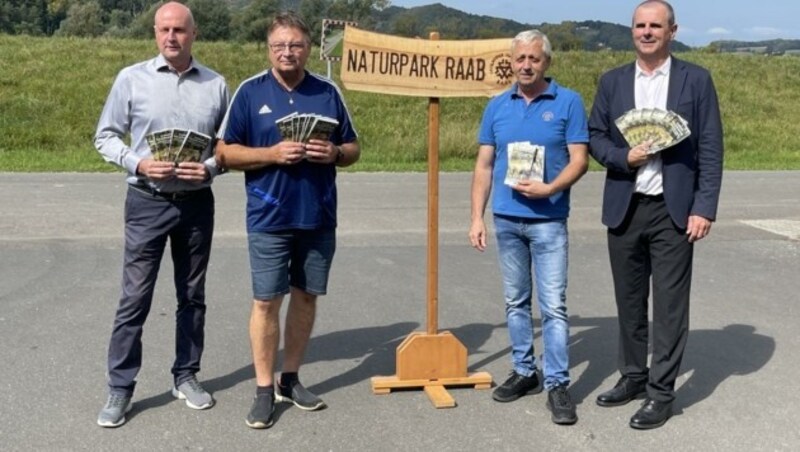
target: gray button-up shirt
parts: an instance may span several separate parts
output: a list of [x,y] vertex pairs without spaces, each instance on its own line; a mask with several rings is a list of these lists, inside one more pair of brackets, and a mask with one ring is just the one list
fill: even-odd
[[[159,54],[156,58],[127,67],[120,71],[112,87],[99,120],[94,141],[96,147],[105,160],[127,170],[129,184],[147,184],[160,191],[169,192],[192,190],[209,186],[214,176],[220,173],[213,156],[214,142],[200,155],[211,177],[201,184],[173,179],[167,181],[155,182],[135,173],[141,159],[153,158],[145,137],[150,133],[171,128],[189,129],[214,137],[226,112],[229,99],[229,92],[225,80],[222,76],[199,63],[193,58],[190,68],[180,75],[169,66],[163,56]],[[130,134],[130,146],[122,140]]]

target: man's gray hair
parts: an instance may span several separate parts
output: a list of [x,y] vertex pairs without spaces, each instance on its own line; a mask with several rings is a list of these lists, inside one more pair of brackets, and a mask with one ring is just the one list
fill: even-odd
[[550,42],[546,35],[538,30],[533,29],[531,30],[522,31],[513,38],[511,47],[512,53],[518,44],[528,44],[537,41],[542,41],[542,50],[549,60],[552,56],[552,47]]
[[634,13],[641,7],[647,5],[651,5],[655,4],[664,6],[667,10],[668,16],[668,25],[673,26],[676,22],[674,10],[671,4],[664,0],[644,0],[635,8]]

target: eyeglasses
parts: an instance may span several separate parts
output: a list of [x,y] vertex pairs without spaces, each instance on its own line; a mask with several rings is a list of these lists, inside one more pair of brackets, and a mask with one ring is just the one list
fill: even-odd
[[295,53],[305,49],[305,43],[297,42],[293,42],[289,43],[270,43],[269,46],[272,52],[279,53],[287,49],[288,49],[293,53]]

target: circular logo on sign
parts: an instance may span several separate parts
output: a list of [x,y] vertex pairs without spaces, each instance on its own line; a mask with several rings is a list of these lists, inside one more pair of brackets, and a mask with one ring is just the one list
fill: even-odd
[[504,53],[495,56],[491,62],[491,70],[495,77],[498,85],[508,85],[512,82],[513,76],[510,53]]
[[547,111],[542,114],[542,118],[545,122],[549,122],[553,120],[554,116],[554,113],[550,111]]

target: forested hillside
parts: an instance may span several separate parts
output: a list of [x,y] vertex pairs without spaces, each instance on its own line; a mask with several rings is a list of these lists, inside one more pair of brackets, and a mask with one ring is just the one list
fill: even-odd
[[[628,50],[632,48],[628,26],[596,21],[573,22],[568,21],[557,24],[526,24],[494,17],[469,14],[437,3],[413,8],[394,7],[389,0],[186,0],[186,4],[192,9],[200,29],[200,39],[210,41],[263,41],[266,24],[275,13],[284,9],[292,9],[299,12],[312,27],[312,40],[318,43],[323,18],[356,21],[361,28],[407,37],[426,37],[432,31],[438,31],[443,39],[480,39],[512,36],[524,29],[538,28],[547,33],[557,50]],[[161,2],[152,0],[1,0],[0,5],[0,32],[8,34],[25,34],[39,36],[58,36],[144,38],[152,36],[153,15]],[[681,51],[689,48],[677,42],[674,49]]]
[[[494,17],[470,14],[437,3],[411,8],[393,7],[390,0],[179,0],[190,6],[200,29],[200,40],[209,41],[262,42],[264,38],[266,25],[276,12],[286,9],[298,11],[307,21],[312,29],[312,42],[319,43],[322,20],[326,18],[358,22],[361,28],[388,34],[411,37],[427,37],[431,31],[438,31],[443,39],[480,39],[512,36],[524,29],[537,28],[549,35],[556,50],[632,50],[629,25],[597,21],[567,21],[557,24],[530,24]],[[132,38],[149,38],[152,34],[153,15],[161,2],[157,0],[0,0],[0,33],[15,35]],[[771,54],[796,53],[800,47],[800,40],[778,40],[756,42],[715,41],[704,49],[711,52],[747,52]],[[685,52],[689,47],[680,42],[675,42],[672,49]]]

